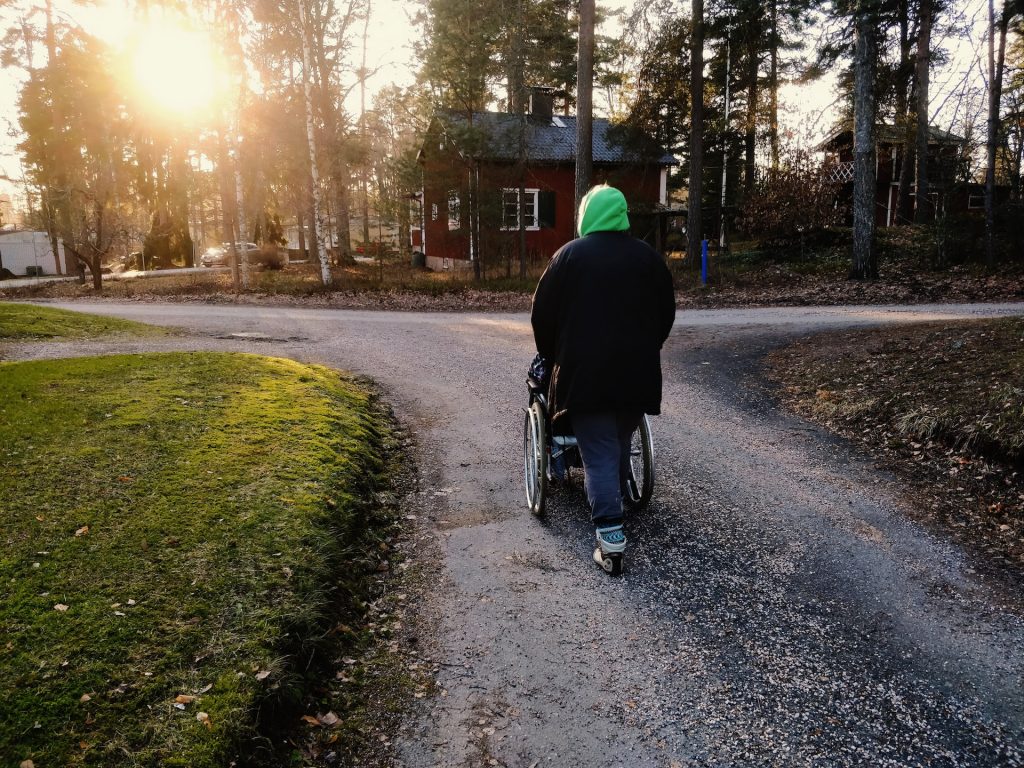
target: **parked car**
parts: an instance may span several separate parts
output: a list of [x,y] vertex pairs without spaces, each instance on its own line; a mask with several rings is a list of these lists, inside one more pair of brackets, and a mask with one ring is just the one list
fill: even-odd
[[[224,266],[230,265],[231,252],[229,243],[222,243],[221,245],[208,248],[200,258],[200,262],[203,267]],[[236,243],[240,260],[243,254],[243,248],[248,255],[251,264],[258,264],[261,247],[254,243]]]

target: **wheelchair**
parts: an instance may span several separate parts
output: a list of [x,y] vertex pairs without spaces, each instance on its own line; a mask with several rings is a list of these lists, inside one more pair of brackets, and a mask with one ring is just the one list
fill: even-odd
[[[544,385],[532,378],[528,378],[529,405],[525,410],[523,433],[524,477],[527,506],[534,515],[542,515],[554,466],[563,469],[567,480],[571,478],[570,471],[582,469],[582,460],[576,438],[570,434],[554,434],[548,412],[547,396]],[[628,511],[638,511],[647,506],[653,494],[655,479],[654,453],[649,419],[646,413],[631,438],[628,474],[623,483],[623,502]]]

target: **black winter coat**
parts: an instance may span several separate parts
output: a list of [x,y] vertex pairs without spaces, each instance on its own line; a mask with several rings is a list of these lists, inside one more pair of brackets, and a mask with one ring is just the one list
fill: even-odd
[[660,350],[674,323],[675,299],[671,276],[663,258],[647,244],[622,232],[596,232],[568,243],[555,254],[541,278],[534,295],[531,319],[538,352],[546,358],[553,371],[550,394],[553,401],[551,412],[556,419],[569,412],[628,411],[656,414],[660,412],[662,385]]

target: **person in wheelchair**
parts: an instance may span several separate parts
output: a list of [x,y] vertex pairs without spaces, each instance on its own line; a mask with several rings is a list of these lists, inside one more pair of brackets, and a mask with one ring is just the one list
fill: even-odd
[[660,413],[662,390],[660,352],[675,319],[675,298],[671,275],[662,257],[646,243],[629,235],[626,197],[618,189],[603,184],[592,188],[581,201],[576,225],[580,236],[561,247],[553,256],[537,285],[533,298],[531,321],[538,353],[549,365],[548,412],[554,434],[567,419],[576,438],[584,467],[584,486],[596,533],[595,561],[611,571],[610,561],[619,566],[626,543],[623,527],[622,485],[628,461],[631,437],[645,413],[653,415]]

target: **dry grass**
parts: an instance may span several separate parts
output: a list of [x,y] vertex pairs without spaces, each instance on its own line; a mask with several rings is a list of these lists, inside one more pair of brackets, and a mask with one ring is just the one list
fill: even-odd
[[768,361],[770,374],[782,387],[783,397],[794,410],[863,445],[867,451],[902,473],[910,482],[924,519],[937,524],[977,552],[983,552],[992,568],[1013,574],[1024,573],[1024,318],[842,332],[815,336],[772,354]]

